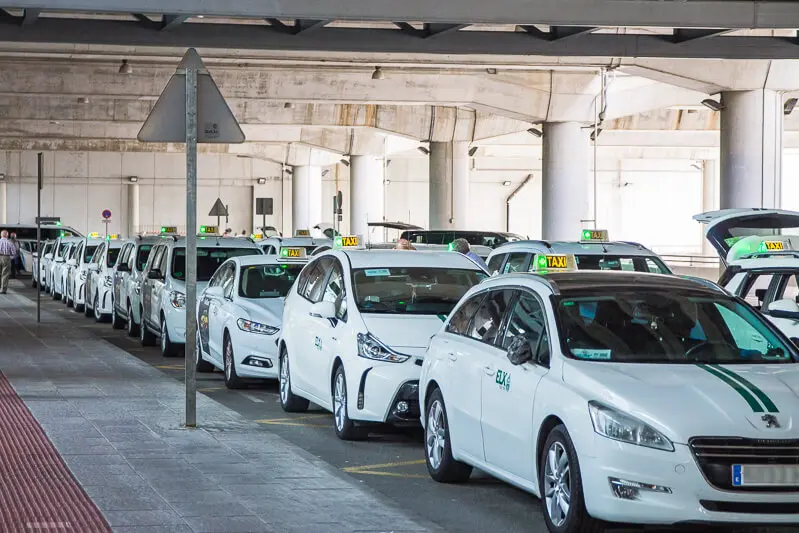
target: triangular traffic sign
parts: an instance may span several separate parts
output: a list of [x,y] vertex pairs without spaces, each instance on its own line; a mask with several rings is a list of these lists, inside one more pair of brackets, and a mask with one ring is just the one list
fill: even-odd
[[222,202],[220,198],[217,198],[208,215],[209,216],[224,217],[228,217],[228,211],[226,207]]
[[180,63],[176,72],[170,79],[137,136],[140,142],[186,142],[186,80],[185,69],[190,68],[198,69],[197,82],[197,143],[243,143],[245,137],[238,123],[195,49],[191,48],[186,53]]

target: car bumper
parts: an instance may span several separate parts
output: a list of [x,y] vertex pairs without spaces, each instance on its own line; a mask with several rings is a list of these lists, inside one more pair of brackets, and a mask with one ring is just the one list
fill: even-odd
[[[613,522],[668,525],[685,523],[788,524],[799,523],[799,492],[787,493],[743,493],[723,491],[713,488],[705,479],[686,445],[675,444],[675,452],[667,452],[621,443],[594,434],[592,445],[584,447],[589,452],[579,457],[587,511],[594,517]],[[626,499],[615,495],[610,478],[656,486],[638,491],[636,499]],[[775,504],[785,503],[790,515],[783,509],[775,512]]]
[[275,342],[279,334],[269,335],[257,334],[239,331],[231,332],[231,338],[233,345],[233,350],[236,366],[236,371],[239,376],[249,378],[259,378],[276,379],[278,375],[278,369],[277,346]]
[[185,344],[186,340],[186,317],[185,308],[174,308],[171,304],[167,303],[164,312],[165,319],[170,341],[175,344]]
[[421,369],[415,362],[415,357],[404,363],[384,363],[358,357],[347,363],[346,369],[349,402],[348,406],[349,416],[354,420],[388,423],[399,425],[419,425],[418,385]]

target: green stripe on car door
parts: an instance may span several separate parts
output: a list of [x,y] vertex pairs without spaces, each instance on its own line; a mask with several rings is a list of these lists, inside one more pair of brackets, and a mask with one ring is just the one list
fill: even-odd
[[718,378],[734,389],[749,405],[755,413],[760,413],[764,412],[764,409],[751,393],[739,383],[717,369],[704,364],[698,364],[697,366]]
[[779,413],[778,409],[771,399],[760,389],[748,380],[733,371],[716,364],[711,367],[725,374],[731,378],[736,380],[741,384],[749,389],[760,401],[765,407],[767,412],[774,413]]

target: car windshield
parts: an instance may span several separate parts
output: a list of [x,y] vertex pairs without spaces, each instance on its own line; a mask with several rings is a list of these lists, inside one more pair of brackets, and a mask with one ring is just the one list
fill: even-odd
[[357,308],[363,313],[414,314],[448,314],[467,291],[487,276],[483,272],[474,270],[427,267],[406,268],[392,267],[390,268],[353,269],[353,284]]
[[153,245],[149,244],[143,244],[138,247],[136,258],[136,271],[142,271],[147,260]]
[[668,291],[641,290],[633,292],[582,291],[564,295],[556,299],[558,322],[563,352],[574,358],[583,360],[625,363],[708,364],[767,364],[795,362],[796,354],[793,348],[751,308],[730,297],[721,294],[715,295],[690,291]]
[[97,248],[96,244],[95,246],[87,246],[85,251],[84,254],[84,262],[88,262],[94,255],[95,252]]
[[605,270],[628,271],[646,272],[664,274],[671,274],[671,272],[660,259],[656,257],[634,256],[610,255],[577,255],[575,258],[579,270]]
[[272,264],[270,265],[257,265],[242,267],[239,286],[239,295],[246,298],[272,298],[285,297],[303,268],[304,264]]
[[[233,257],[259,254],[261,252],[256,248],[249,248],[239,247],[231,248],[213,247],[197,248],[197,281],[202,282],[209,281],[220,265],[228,259]],[[178,280],[185,280],[185,269],[186,263],[185,258],[186,248],[175,248],[173,256],[171,276]]]
[[115,264],[121,250],[121,248],[109,248],[108,250],[106,263],[108,267],[113,267]]

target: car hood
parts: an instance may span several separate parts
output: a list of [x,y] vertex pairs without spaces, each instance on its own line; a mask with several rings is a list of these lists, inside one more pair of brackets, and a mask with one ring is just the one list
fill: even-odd
[[[733,436],[755,438],[799,438],[799,364],[748,365],[645,364],[589,362],[568,360],[564,365],[563,380],[589,399],[597,400],[638,418],[658,429],[674,442],[683,443],[696,436]],[[779,427],[768,427],[763,417],[769,413],[776,417]]]
[[282,320],[284,304],[284,298],[278,298],[247,299],[241,298],[238,301],[240,309],[249,315],[249,319],[268,325],[280,328],[282,325]]
[[[413,315],[391,314],[370,314],[366,313],[361,315],[368,331],[388,347],[400,349],[407,348],[415,348],[426,349],[432,337],[440,330],[446,315]],[[414,356],[417,351],[413,351]]]

